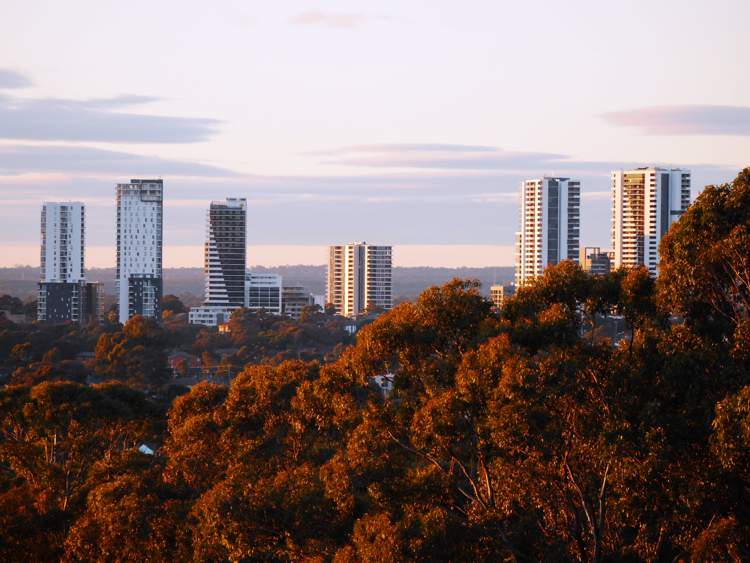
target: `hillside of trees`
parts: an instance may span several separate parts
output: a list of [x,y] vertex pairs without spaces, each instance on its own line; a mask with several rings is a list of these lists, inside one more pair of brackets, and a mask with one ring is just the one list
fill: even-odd
[[[136,319],[127,324],[55,337],[60,355],[78,339],[95,340],[100,383],[87,383],[62,374],[63,361],[24,356],[44,345],[34,340],[29,349],[8,348],[6,325],[0,335],[2,357],[11,356],[21,370],[30,362],[48,362],[48,374],[0,388],[0,560],[306,561],[713,561],[750,560],[750,167],[730,185],[709,186],[662,239],[660,277],[655,282],[644,269],[614,272],[607,277],[588,277],[571,261],[549,268],[537,283],[518,292],[499,313],[493,310],[474,280],[456,280],[427,290],[361,329],[351,345],[307,359],[253,353],[260,320],[237,318],[237,337],[245,342],[247,363],[228,386],[204,382],[168,397],[158,371],[170,329]],[[617,344],[602,337],[597,328],[604,314],[622,315],[630,329]],[[374,377],[392,373],[393,390],[374,385]]]
[[[513,267],[457,268],[421,267],[393,267],[393,291],[395,300],[414,299],[426,288],[436,285],[441,285],[455,278],[479,279],[484,290],[488,295],[490,285],[494,283],[510,283],[513,279]],[[164,268],[164,288],[167,293],[178,295],[189,306],[199,305],[202,300],[205,280],[203,268]],[[314,294],[325,294],[326,265],[294,265],[268,268],[259,266],[253,267],[253,271],[275,273],[282,276],[285,286],[301,285]],[[7,294],[14,295],[26,301],[36,299],[39,269],[29,266],[20,266],[11,268],[0,268],[0,295]],[[103,292],[108,296],[115,296],[115,268],[88,268],[87,275],[90,280],[103,282]],[[111,302],[114,297],[110,297],[106,302]]]

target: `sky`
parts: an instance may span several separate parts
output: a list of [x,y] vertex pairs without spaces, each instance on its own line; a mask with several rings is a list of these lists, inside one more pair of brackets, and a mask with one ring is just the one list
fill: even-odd
[[329,1],[54,1],[2,0],[0,39],[0,266],[39,263],[39,217],[42,201],[84,201],[87,207],[87,266],[109,266],[115,263],[115,184],[133,178],[162,177],[165,183],[165,266],[201,266],[206,208],[211,200],[247,196],[249,264],[322,264],[326,245],[363,240],[377,244],[393,244],[396,265],[512,266],[520,180],[560,174],[582,180],[581,245],[609,246],[609,174],[612,169],[649,165],[680,166],[692,169],[694,197],[705,184],[729,181],[750,161],[750,83],[746,23],[750,18],[750,3],[745,0],[578,1],[431,0]]

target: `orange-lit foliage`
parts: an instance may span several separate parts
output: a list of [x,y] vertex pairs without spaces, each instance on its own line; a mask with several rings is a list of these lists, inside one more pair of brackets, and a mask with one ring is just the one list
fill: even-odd
[[[604,278],[588,278],[571,261],[554,266],[495,315],[474,282],[457,280],[425,292],[415,303],[404,303],[360,331],[356,342],[331,363],[294,361],[246,366],[228,387],[203,383],[174,401],[164,414],[142,393],[119,384],[93,387],[63,381],[0,389],[0,557],[13,559],[247,561],[251,560],[366,561],[449,560],[744,560],[750,558],[748,496],[750,481],[750,336],[743,259],[732,270],[725,259],[739,248],[749,256],[744,235],[750,210],[750,171],[744,171],[731,187],[713,188],[686,213],[664,242],[663,276],[656,285],[644,269],[616,272]],[[162,338],[155,327],[139,320],[99,342],[98,361],[124,379],[148,380],[147,364],[128,357]],[[621,313],[629,326],[620,344],[582,336],[604,313]],[[703,265],[686,266],[699,229],[717,228],[696,241],[714,257]],[[371,384],[373,375],[394,374],[394,391],[386,397]],[[157,452],[151,457],[134,450],[141,441],[150,441]],[[239,332],[259,319],[236,317]],[[19,359],[31,352],[23,345],[14,352]],[[712,225],[711,218],[736,224]]]

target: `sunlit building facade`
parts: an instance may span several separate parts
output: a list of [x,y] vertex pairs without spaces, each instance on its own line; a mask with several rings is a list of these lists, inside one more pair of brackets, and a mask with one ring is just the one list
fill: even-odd
[[542,275],[546,267],[567,259],[577,261],[579,254],[580,216],[580,181],[568,178],[552,177],[524,180],[521,185],[520,204],[520,229],[516,234],[515,263],[515,286],[519,287]]
[[611,175],[612,205],[611,237],[614,256],[613,268],[645,266],[653,277],[657,275],[659,259],[658,249],[661,238],[689,206],[691,189],[691,174],[689,170],[645,167],[624,171],[613,171]]
[[327,303],[333,306],[337,314],[354,318],[370,310],[381,310],[386,311],[392,309],[392,247],[371,245],[363,242],[330,247],[327,280]]
[[504,306],[506,300],[514,295],[515,295],[515,286],[510,284],[495,284],[490,287],[490,298],[495,308],[499,310]]

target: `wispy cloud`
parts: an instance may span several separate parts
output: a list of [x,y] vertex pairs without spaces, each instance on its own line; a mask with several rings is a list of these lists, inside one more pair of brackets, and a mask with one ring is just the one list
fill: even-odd
[[750,135],[750,107],[717,105],[675,105],[673,106],[653,106],[606,113],[600,116],[612,125],[638,128],[647,135]]
[[0,95],[0,138],[19,140],[111,142],[156,143],[188,143],[208,140],[216,133],[220,122],[214,119],[206,118],[162,116],[123,112],[122,110],[158,100],[152,97],[129,95],[100,99],[78,100],[52,98],[28,99]]
[[357,145],[327,149],[305,153],[310,155],[329,156],[336,156],[349,155],[353,153],[370,153],[381,154],[404,153],[414,152],[418,153],[427,152],[443,152],[473,153],[477,152],[484,153],[497,151],[498,149],[492,146],[432,143],[395,143],[391,144],[379,144]]
[[[584,161],[565,154],[528,151],[517,151],[481,145],[433,144],[390,144],[386,145],[358,145],[308,154],[324,157],[322,164],[378,169],[440,171],[451,171],[456,174],[477,174],[494,173],[512,176],[536,177],[541,175],[594,176],[608,176],[612,170],[632,168],[645,165],[662,166],[676,166],[680,163],[612,161]],[[697,164],[687,168],[729,170],[726,166],[707,164]]]
[[54,172],[65,173],[123,175],[155,175],[200,176],[220,177],[235,176],[234,172],[217,167],[198,163],[173,160],[118,151],[79,146],[57,145],[0,145],[0,175],[39,174]]
[[24,75],[16,71],[8,69],[0,69],[0,88],[2,89],[23,88],[32,86],[32,83],[30,79]]
[[308,10],[292,18],[289,22],[299,25],[305,25],[320,26],[334,28],[355,28],[368,21],[387,19],[383,16],[378,16],[361,13],[352,13],[328,12],[316,10]]
[[566,164],[569,157],[562,154],[538,152],[510,151],[491,146],[424,143],[407,144],[361,145],[340,148],[329,151],[321,151],[319,155],[331,157],[322,162],[328,164],[376,168],[437,169],[466,170],[521,170],[536,169],[541,171],[557,169]]

